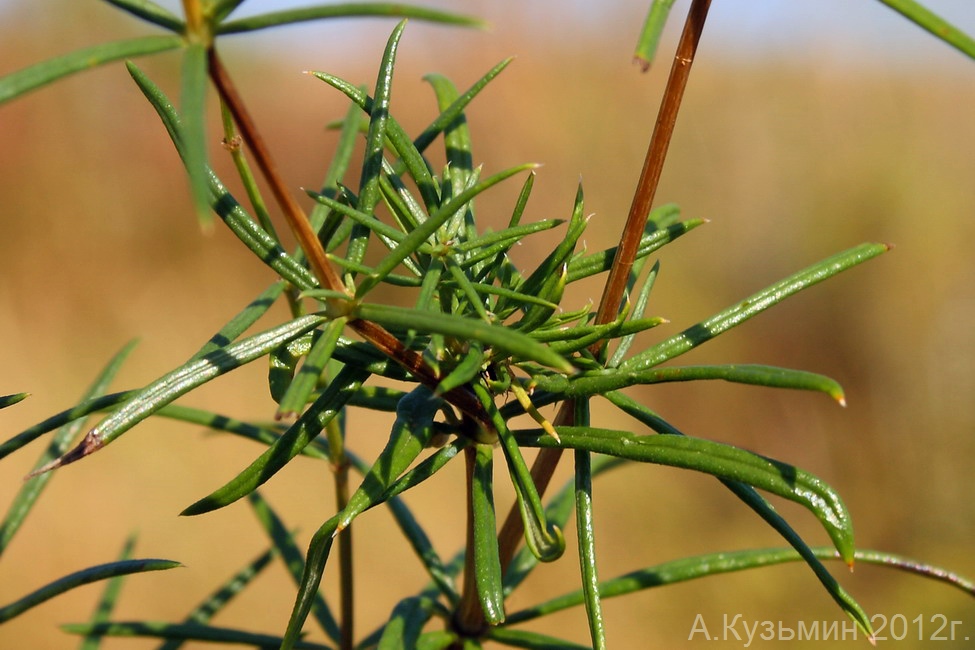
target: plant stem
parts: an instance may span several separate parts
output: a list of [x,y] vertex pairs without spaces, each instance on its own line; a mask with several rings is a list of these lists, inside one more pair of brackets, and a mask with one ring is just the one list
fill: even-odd
[[[351,650],[354,646],[354,584],[353,561],[352,526],[348,526],[338,534],[338,553],[340,580],[340,629],[341,633],[340,646],[341,650]],[[349,487],[349,476],[350,462],[345,452],[345,443],[343,431],[344,416],[330,421],[326,428],[326,433],[335,489],[336,511],[343,512],[348,504],[350,492]]]
[[[643,167],[630,210],[603,294],[596,320],[597,324],[607,323],[616,318],[655,194],[690,70],[701,36],[711,0],[693,0],[679,42]],[[506,570],[524,533],[523,524],[517,508],[513,505],[499,533],[500,554],[502,570]],[[562,449],[546,448],[540,450],[532,466],[531,473],[539,495],[543,495],[554,473],[562,454]],[[575,403],[571,400],[562,403],[554,421],[555,426],[574,424]],[[605,342],[597,342],[592,349],[597,358],[605,346]]]
[[[711,0],[694,0],[690,8],[677,49],[643,167],[624,229],[603,294],[596,320],[597,324],[611,322],[616,316],[622,301],[627,281],[657,188],[686,84],[700,39]],[[597,350],[603,347],[603,342],[594,346]]]
[[210,76],[231,113],[244,139],[253,151],[255,160],[269,184],[270,188],[294,235],[304,250],[314,274],[324,286],[330,290],[344,292],[345,290],[340,278],[328,260],[324,250],[301,207],[290,193],[273,160],[267,146],[246,109],[243,102],[218,56],[215,49],[211,48],[209,52],[209,62]]

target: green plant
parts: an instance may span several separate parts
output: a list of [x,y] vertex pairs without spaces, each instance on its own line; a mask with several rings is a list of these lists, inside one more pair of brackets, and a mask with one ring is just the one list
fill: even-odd
[[[803,558],[845,612],[869,633],[868,618],[818,561],[824,557],[900,564],[908,569],[936,573],[887,554],[854,550],[849,515],[833,489],[802,470],[730,446],[686,436],[619,390],[635,384],[711,379],[820,391],[842,402],[839,384],[818,374],[762,366],[661,366],[804,288],[887,250],[883,244],[864,244],[812,266],[630,357],[635,335],[662,322],[644,315],[657,271],[646,262],[652,253],[702,222],[681,220],[673,205],[649,211],[688,66],[678,66],[628,224],[618,249],[591,254],[578,250],[586,222],[581,189],[567,221],[520,222],[534,179],[529,172],[506,229],[492,234],[476,228],[474,198],[531,166],[521,166],[481,179],[463,117],[465,106],[508,64],[503,61],[464,94],[441,77],[430,77],[441,112],[417,138],[410,138],[389,113],[390,87],[402,23],[391,36],[373,95],[324,72],[315,75],[347,95],[353,104],[342,126],[344,143],[307,219],[285,185],[213,47],[213,36],[248,28],[225,20],[238,3],[186,4],[186,23],[147,3],[116,2],[178,35],[102,47],[8,77],[0,98],[12,97],[68,71],[98,62],[184,46],[181,112],[132,64],[128,70],[159,114],[183,158],[201,215],[214,211],[242,242],[281,277],[187,362],[142,390],[102,395],[128,350],[114,359],[81,403],[3,444],[4,456],[54,428],[62,427],[4,526],[4,547],[55,467],[80,459],[112,441],[150,414],[173,417],[264,442],[269,449],[228,485],[187,508],[185,514],[202,514],[247,496],[283,558],[295,559],[294,540],[255,489],[299,453],[318,458],[335,466],[339,510],[316,534],[301,571],[298,599],[282,645],[300,647],[299,633],[309,613],[337,645],[352,646],[351,603],[343,599],[339,624],[316,591],[335,539],[343,580],[351,580],[349,524],[368,508],[387,502],[430,575],[433,587],[404,599],[386,626],[361,644],[441,647],[479,638],[538,648],[561,643],[506,627],[572,603],[586,604],[594,646],[603,646],[600,597],[720,572]],[[592,478],[626,460],[671,465],[714,475],[785,537],[795,550],[784,552],[754,551],[693,558],[597,585],[590,495]],[[397,495],[430,477],[463,451],[468,477],[467,550],[454,561],[441,561]],[[216,377],[265,356],[270,358],[269,383],[280,417],[298,416],[290,427],[238,422],[173,404],[177,398]],[[562,532],[574,502],[584,587],[576,597],[505,616],[504,599],[539,562],[557,559],[565,547]],[[207,71],[226,107],[225,132],[256,218],[252,218],[207,168],[203,113]],[[347,406],[396,412],[389,443],[373,464],[362,462],[346,449],[343,412]],[[277,641],[206,625],[212,605],[189,625],[95,624],[70,628],[84,634],[136,634],[278,645]],[[809,548],[754,488],[798,502],[816,514],[836,549]],[[238,128],[302,247],[292,255],[283,251],[237,141]],[[516,268],[505,253],[524,238],[560,226],[566,231],[558,246],[531,273]],[[598,395],[663,436],[645,436],[591,426],[587,402]],[[500,447],[518,505],[496,536],[492,465],[495,447]],[[604,271],[611,274],[601,306],[568,304],[559,311],[569,285]],[[70,577],[43,594],[56,594],[80,583],[133,571],[166,568],[172,563],[125,561]],[[572,448],[577,480],[544,506],[541,498],[561,451]],[[289,304],[293,319],[253,336],[244,334],[280,298]],[[341,185],[357,135],[365,130],[365,154],[357,191]],[[707,3],[695,3],[679,60],[691,61]],[[369,293],[385,283],[416,299],[409,309],[371,300]],[[423,153],[442,135],[447,165],[436,176]],[[85,415],[102,410],[112,412],[70,450]],[[0,611],[0,619],[13,616],[40,599],[35,594]],[[303,17],[293,13],[251,21],[252,29]],[[543,448],[531,473],[521,455],[524,447]],[[347,469],[352,466],[366,477],[350,496]],[[536,409],[557,402],[562,409],[550,424]],[[522,430],[511,420],[528,413],[539,426]],[[368,243],[386,247],[381,260],[368,262]],[[397,388],[368,386],[372,375],[398,382]],[[424,630],[432,617],[446,620],[445,630]],[[948,580],[971,592],[972,584],[948,573]],[[448,16],[417,12],[417,16],[447,20]],[[268,562],[264,555],[246,573]]]

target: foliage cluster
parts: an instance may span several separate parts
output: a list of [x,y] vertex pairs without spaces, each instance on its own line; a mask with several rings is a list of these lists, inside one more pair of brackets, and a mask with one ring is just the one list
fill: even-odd
[[[814,373],[762,365],[674,365],[669,362],[793,295],[888,250],[887,244],[863,243],[810,266],[644,349],[633,351],[636,336],[665,321],[646,314],[658,269],[651,256],[703,222],[681,217],[676,205],[649,209],[708,3],[693,2],[634,206],[618,247],[592,253],[580,246],[588,222],[581,186],[568,218],[521,222],[535,180],[529,164],[487,175],[476,165],[464,110],[511,61],[502,61],[464,92],[439,75],[427,76],[440,111],[418,135],[410,136],[390,112],[392,81],[405,20],[393,30],[370,91],[323,71],[312,74],[350,99],[338,149],[307,217],[289,191],[217,52],[216,41],[227,35],[312,19],[352,15],[400,16],[473,27],[478,21],[449,13],[390,5],[332,5],[232,20],[241,0],[184,0],[185,19],[149,1],[109,0],[113,4],[168,31],[167,35],[107,43],[23,70],[0,80],[0,102],[95,65],[180,48],[184,56],[179,110],[133,62],[126,68],[163,123],[184,163],[198,213],[205,224],[214,213],[253,255],[280,276],[185,362],[143,388],[111,393],[107,389],[132,347],[115,356],[77,404],[0,444],[0,458],[56,430],[1,526],[0,553],[8,545],[57,468],[101,450],[150,416],[168,417],[259,442],[267,449],[232,481],[187,507],[182,515],[202,515],[246,498],[272,542],[269,549],[178,623],[109,621],[121,576],[179,566],[175,561],[127,559],[80,571],[0,608],[0,623],[81,583],[111,579],[93,621],[65,627],[95,643],[103,636],[163,637],[167,648],[191,639],[269,647],[328,647],[301,638],[309,616],[336,647],[479,647],[485,641],[532,648],[580,646],[512,626],[576,605],[585,605],[593,647],[606,647],[601,599],[709,575],[793,561],[804,561],[842,610],[872,639],[870,618],[821,563],[833,559],[895,565],[975,592],[975,585],[960,576],[886,553],[855,549],[850,515],[836,491],[821,479],[787,463],[682,432],[622,390],[635,385],[716,379],[747,384],[821,392],[843,404],[843,390],[835,380]],[[592,504],[592,479],[625,463],[660,464],[712,475],[784,538],[791,548],[724,552],[687,558],[607,580],[598,578]],[[352,527],[355,517],[385,504],[430,577],[429,587],[403,598],[384,626],[357,639],[352,626]],[[287,527],[258,489],[299,454],[324,461],[334,469],[338,509],[319,527],[304,558]],[[466,547],[449,559],[440,556],[399,495],[429,479],[459,455],[464,457],[467,480]],[[285,560],[298,585],[292,616],[281,638],[214,626],[209,620],[276,556]],[[175,403],[179,398],[230,371],[264,358],[269,359],[268,388],[278,406],[275,424],[245,422]],[[516,612],[506,611],[506,600],[540,562],[557,561],[565,549],[563,530],[574,514],[582,587],[575,593]],[[224,139],[247,194],[246,208],[209,167],[205,118],[207,83],[213,83],[224,112]],[[353,454],[346,412],[353,407],[391,413],[394,418],[386,448],[370,463]],[[492,233],[478,228],[475,203],[481,194],[517,176],[523,183],[505,228]],[[811,548],[759,491],[795,502],[814,515],[833,545]],[[534,269],[518,268],[507,253],[539,232],[563,229],[562,239]],[[656,436],[600,427],[590,421],[590,399],[601,398]],[[287,252],[277,234],[245,147],[301,246]],[[975,47],[913,3],[888,3],[969,53]],[[343,587],[338,617],[318,591],[334,543]],[[657,1],[652,5],[637,56],[649,63],[670,3]],[[572,284],[605,272],[609,276],[601,304],[571,305]],[[496,451],[517,501],[500,526],[494,504]],[[575,479],[545,502],[543,496],[563,450],[572,450]],[[369,300],[383,284],[416,297],[410,308]],[[249,333],[279,300],[291,310],[289,321]],[[344,182],[360,140],[364,153],[356,189]],[[425,154],[439,140],[447,165],[436,171]],[[108,414],[77,441],[89,414]],[[522,455],[525,448],[541,449],[531,469]],[[537,409],[557,403],[558,415],[550,421]],[[379,262],[369,262],[369,247],[383,249]],[[12,406],[27,395],[6,396],[0,406]],[[350,468],[364,477],[351,491]]]

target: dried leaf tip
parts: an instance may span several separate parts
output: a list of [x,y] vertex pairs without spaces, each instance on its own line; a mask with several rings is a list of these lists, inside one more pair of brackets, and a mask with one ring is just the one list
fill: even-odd
[[25,476],[25,481],[81,459],[96,451],[104,445],[103,441],[93,430],[88,433],[81,442],[76,447]]

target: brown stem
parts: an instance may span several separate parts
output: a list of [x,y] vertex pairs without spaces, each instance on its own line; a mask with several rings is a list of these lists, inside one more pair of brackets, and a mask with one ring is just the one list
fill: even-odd
[[[662,101],[643,167],[616,255],[606,283],[596,320],[597,324],[613,321],[622,302],[627,282],[656,192],[691,66],[699,43],[711,0],[693,0],[683,29]],[[594,348],[598,350],[605,345],[599,342]]]
[[291,229],[306,255],[313,272],[323,286],[334,291],[344,291],[344,287],[338,275],[328,260],[324,250],[301,207],[290,193],[271,156],[267,146],[246,109],[244,104],[215,50],[212,47],[209,51],[209,67],[210,75],[218,91],[228,107],[244,139],[252,150],[254,157]]
[[[603,294],[596,320],[597,323],[608,323],[616,317],[656,191],[690,70],[699,42],[711,0],[693,0],[675,56],[643,167],[620,243]],[[499,534],[500,557],[502,569],[506,571],[523,536],[523,523],[516,507],[512,505]],[[543,495],[562,455],[562,449],[546,448],[540,450],[532,466],[531,473],[539,495]],[[574,404],[571,400],[562,403],[554,422],[556,426],[574,424]],[[597,342],[591,349],[598,356],[606,342]]]
[[[341,650],[351,650],[354,646],[354,585],[352,528],[351,524],[341,531],[338,536],[339,569],[340,573],[340,612]],[[349,463],[342,453],[342,458],[339,463],[334,469],[334,478],[336,490],[336,500],[337,512],[342,512],[348,504],[349,496]]]

